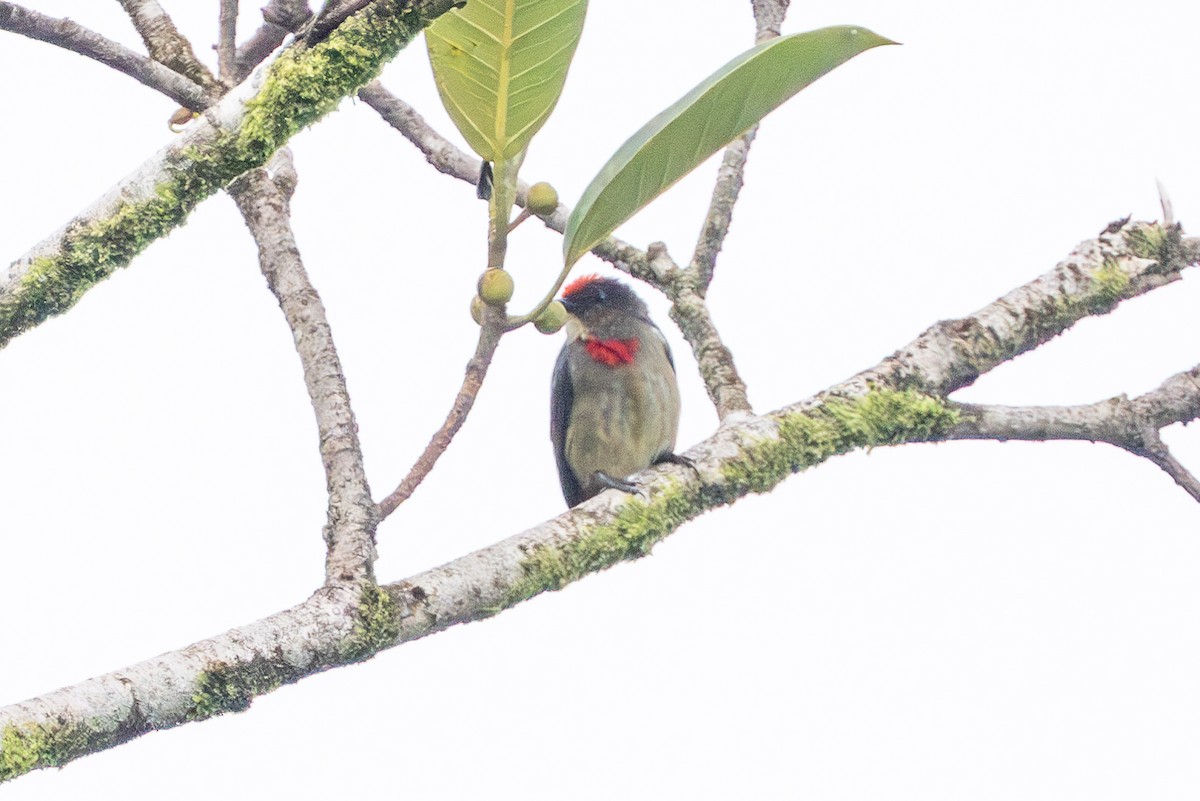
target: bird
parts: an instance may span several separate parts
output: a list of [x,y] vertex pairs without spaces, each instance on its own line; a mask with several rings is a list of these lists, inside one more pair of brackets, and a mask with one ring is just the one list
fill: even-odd
[[572,281],[559,298],[568,313],[565,326],[567,337],[555,363],[551,385],[551,434],[563,496],[571,508],[609,488],[634,493],[639,489],[628,477],[654,464],[669,462],[693,466],[691,460],[673,453],[680,414],[680,398],[674,363],[666,338],[651,319],[646,305],[630,287],[613,278],[587,275]]

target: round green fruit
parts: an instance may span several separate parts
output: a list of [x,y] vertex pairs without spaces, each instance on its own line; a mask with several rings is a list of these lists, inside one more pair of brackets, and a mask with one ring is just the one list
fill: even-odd
[[534,319],[534,327],[543,334],[553,334],[561,329],[567,319],[567,311],[560,301],[554,300]]
[[541,215],[546,215],[554,213],[558,204],[558,196],[556,191],[549,183],[539,182],[532,185],[528,191],[526,205],[531,212]]
[[497,268],[485,270],[478,282],[478,295],[485,303],[495,306],[501,306],[505,304],[512,298],[514,290],[514,283],[510,274],[502,269]]
[[477,295],[471,298],[470,309],[470,313],[473,320],[479,325],[483,325],[483,314],[485,305],[482,299]]

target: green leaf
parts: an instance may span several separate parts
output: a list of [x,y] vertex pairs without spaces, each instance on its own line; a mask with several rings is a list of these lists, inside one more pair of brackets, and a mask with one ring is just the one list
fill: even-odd
[[560,95],[583,25],[588,0],[470,0],[465,7],[443,15],[426,30],[426,42],[439,94],[449,114],[473,150],[486,161],[501,162],[523,151],[551,113]]
[[871,48],[895,43],[862,27],[838,26],[771,39],[737,56],[652,120],[625,142],[586,189],[569,219],[564,236],[564,262],[569,266],[666,189],[803,88],[851,58]]

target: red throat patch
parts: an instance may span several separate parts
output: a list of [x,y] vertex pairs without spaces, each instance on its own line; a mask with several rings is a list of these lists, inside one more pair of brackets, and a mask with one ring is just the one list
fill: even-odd
[[587,352],[594,360],[609,367],[632,363],[641,343],[635,338],[624,340],[613,339],[603,340],[588,338],[584,340],[584,345]]

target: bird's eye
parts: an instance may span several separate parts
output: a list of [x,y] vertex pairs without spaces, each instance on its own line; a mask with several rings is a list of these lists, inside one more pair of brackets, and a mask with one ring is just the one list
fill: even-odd
[[602,289],[597,289],[597,298],[598,302],[604,302],[606,299],[606,292]]

